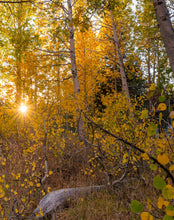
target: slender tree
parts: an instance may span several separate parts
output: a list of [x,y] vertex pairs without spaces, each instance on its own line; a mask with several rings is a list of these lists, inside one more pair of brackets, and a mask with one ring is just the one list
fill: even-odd
[[124,92],[130,100],[130,98],[129,90],[128,86],[125,70],[123,59],[121,52],[121,49],[119,44],[119,40],[117,35],[116,24],[115,25],[113,14],[111,10],[110,9],[110,14],[112,23],[113,35],[114,39],[114,43],[117,53],[119,66],[120,70],[120,74],[122,83],[122,87]]
[[172,70],[172,71],[174,75],[174,31],[171,20],[169,14],[169,12],[167,8],[165,0],[153,0],[153,3],[157,18],[161,34],[165,47],[167,52]]
[[68,17],[69,25],[68,23],[69,37],[70,51],[71,69],[73,79],[74,89],[74,93],[76,105],[77,105],[76,110],[77,116],[76,114],[77,120],[77,124],[79,136],[81,140],[84,140],[85,136],[84,126],[83,125],[83,121],[80,114],[80,105],[79,107],[80,101],[80,89],[78,76],[77,72],[77,68],[75,50],[75,43],[74,32],[73,19],[72,4],[71,0],[67,0],[68,10]]

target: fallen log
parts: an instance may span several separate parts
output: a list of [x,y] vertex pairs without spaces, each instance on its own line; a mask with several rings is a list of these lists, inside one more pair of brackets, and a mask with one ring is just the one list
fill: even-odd
[[53,191],[49,193],[41,199],[37,208],[33,211],[32,216],[33,217],[37,219],[44,219],[44,217],[53,216],[56,211],[58,211],[66,206],[68,202],[70,202],[76,199],[81,196],[82,197],[84,198],[86,196],[90,193],[94,192],[101,191],[102,188],[106,188],[105,187],[104,185],[100,185],[98,186],[91,186],[75,188],[60,189],[60,190]]

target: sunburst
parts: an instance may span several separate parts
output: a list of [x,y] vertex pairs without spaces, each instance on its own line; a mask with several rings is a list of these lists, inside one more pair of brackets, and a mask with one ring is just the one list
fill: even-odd
[[22,113],[26,113],[27,109],[27,106],[26,105],[22,103],[20,107],[19,106],[19,111]]

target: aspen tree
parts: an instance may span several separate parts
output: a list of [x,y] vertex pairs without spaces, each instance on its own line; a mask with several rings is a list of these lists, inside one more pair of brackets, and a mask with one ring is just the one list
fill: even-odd
[[169,59],[173,74],[174,74],[174,31],[171,20],[169,14],[166,4],[165,0],[153,0],[153,3],[156,14],[157,19],[161,34]]

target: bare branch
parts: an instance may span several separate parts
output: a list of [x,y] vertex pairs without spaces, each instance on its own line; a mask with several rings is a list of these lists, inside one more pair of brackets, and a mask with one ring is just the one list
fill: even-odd
[[29,3],[27,2],[32,3],[32,1],[30,0],[23,0],[25,1],[22,0],[20,1],[0,1],[0,3],[5,3],[6,4],[11,3],[9,4],[13,3],[11,4],[20,3],[18,4],[23,3]]
[[71,51],[58,50],[60,51],[53,51],[47,50],[36,48],[37,50],[42,51],[48,53],[57,53],[55,54],[60,53],[69,53]]

